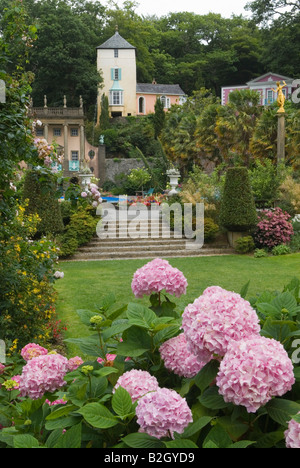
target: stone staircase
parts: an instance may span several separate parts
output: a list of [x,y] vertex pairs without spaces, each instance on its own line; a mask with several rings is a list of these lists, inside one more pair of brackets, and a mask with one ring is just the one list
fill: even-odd
[[124,221],[120,220],[114,221],[98,230],[98,236],[94,238],[91,242],[79,248],[75,255],[68,259],[70,261],[89,261],[123,259],[145,259],[179,257],[196,257],[235,254],[234,250],[230,248],[225,238],[221,237],[212,244],[207,244],[200,248],[198,245],[194,244],[194,239],[189,240],[173,233],[169,229],[161,219],[151,220],[151,222],[146,219],[136,224],[132,225],[132,221],[128,220]]

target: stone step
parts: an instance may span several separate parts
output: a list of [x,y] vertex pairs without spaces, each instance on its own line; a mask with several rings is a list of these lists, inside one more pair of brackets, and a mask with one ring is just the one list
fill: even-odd
[[[129,237],[121,238],[110,238],[102,239],[98,238],[92,241],[85,246],[80,247],[82,248],[89,247],[98,248],[96,247],[107,246],[114,247],[119,244],[120,245],[124,245],[128,244],[135,245],[137,248],[141,245],[150,245],[154,246],[159,244],[164,245],[185,245],[186,239],[181,237],[182,238],[152,238],[150,237],[133,239]],[[221,245],[217,247],[227,247]]]
[[67,260],[72,261],[94,261],[98,260],[119,259],[146,259],[175,257],[198,257],[220,255],[231,255],[236,253],[230,249],[204,249],[188,250],[184,249],[174,250],[165,249],[164,251],[158,250],[152,251],[136,251],[134,252],[126,250],[121,252],[117,251],[97,252],[79,252]]
[[[92,247],[79,248],[77,252],[90,254],[91,253],[100,253],[109,252],[113,249],[114,252],[122,252],[126,251],[135,252],[137,251],[137,245],[119,245],[114,246],[100,246],[96,248]],[[144,244],[138,246],[138,252],[149,251],[163,251],[167,250],[170,251],[177,250],[175,251],[182,250],[186,250],[185,244],[179,245],[176,244],[172,245],[168,244],[164,245],[159,244],[154,246],[152,245],[142,245]]]

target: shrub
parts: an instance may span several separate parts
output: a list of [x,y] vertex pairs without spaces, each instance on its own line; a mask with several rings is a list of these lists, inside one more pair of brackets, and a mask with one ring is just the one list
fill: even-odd
[[254,257],[257,258],[261,258],[266,257],[268,256],[268,252],[264,249],[255,249],[254,253]]
[[257,225],[257,217],[255,205],[248,174],[248,169],[241,167],[232,167],[227,170],[223,195],[220,210],[220,224],[230,231],[244,232],[252,230]]
[[75,212],[71,214],[69,222],[66,227],[64,233],[58,236],[56,240],[60,250],[59,257],[66,257],[74,254],[78,248],[78,247],[87,243],[95,236],[96,232],[96,227],[99,220],[95,217],[94,212],[95,210],[89,207],[79,206]]
[[293,227],[291,221],[291,217],[288,213],[284,212],[278,207],[272,210],[262,210],[259,214],[259,221],[256,230],[254,234],[254,239],[257,247],[264,247],[270,250],[275,247],[282,244],[286,244],[291,241],[293,233]]
[[280,245],[278,245],[272,249],[272,255],[276,256],[290,254],[291,252],[291,248],[288,246],[284,244]]
[[219,226],[210,218],[205,218],[204,221],[204,240],[209,242],[210,241],[214,240],[219,231]]
[[34,234],[39,220],[37,215],[26,215],[24,207],[18,206],[18,215],[13,223],[9,224],[10,235],[8,239],[0,241],[0,281],[1,285],[0,300],[0,338],[6,341],[9,347],[15,341],[18,348],[23,346],[32,340],[37,339],[43,342],[47,341],[48,335],[46,328],[49,321],[55,313],[55,307],[56,295],[53,286],[54,280],[55,264],[57,257],[57,250],[54,243],[44,238],[37,240],[30,240]]
[[55,234],[63,231],[63,222],[59,203],[56,194],[56,178],[46,170],[38,169],[33,169],[26,172],[23,191],[23,201],[28,200],[28,204],[26,210],[29,213],[38,215],[40,219],[37,229],[39,235]]
[[294,180],[292,176],[288,176],[280,186],[280,205],[281,203],[290,208],[288,210],[292,216],[300,212],[300,183]]
[[267,207],[272,205],[269,205],[274,202],[278,199],[279,191],[280,184],[282,183],[286,170],[282,169],[278,172],[278,166],[268,159],[262,162],[258,160],[255,163],[255,167],[249,171],[250,181],[254,196],[256,201],[263,201],[268,203]]
[[300,251],[300,233],[298,232],[296,232],[292,238],[290,244],[289,242],[289,247],[290,247],[292,252],[296,252]]
[[253,240],[252,236],[247,236],[245,237],[240,237],[235,243],[235,250],[240,253],[245,253],[252,252],[255,248],[254,240]]

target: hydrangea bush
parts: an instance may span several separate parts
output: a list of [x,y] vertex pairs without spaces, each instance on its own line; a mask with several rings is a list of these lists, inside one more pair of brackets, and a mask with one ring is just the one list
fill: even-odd
[[254,234],[254,240],[258,248],[266,248],[270,250],[279,245],[288,244],[291,240],[294,233],[291,217],[288,213],[278,207],[274,209],[266,209],[261,211],[258,216],[258,222],[256,230]]
[[[67,357],[53,351],[49,351],[38,343],[28,343],[19,354],[0,366],[0,448],[22,448],[103,448],[120,449],[143,448],[153,449],[242,448],[300,448],[300,397],[298,385],[300,380],[298,344],[300,311],[300,280],[294,279],[280,292],[266,292],[246,301],[247,285],[238,293],[215,286],[206,288],[193,303],[179,311],[174,299],[185,293],[188,285],[184,274],[162,259],[154,259],[133,274],[132,293],[134,301],[124,305],[118,304],[113,294],[106,294],[93,310],[79,310],[78,314],[83,324],[91,330],[86,337],[66,340],[79,346],[83,356]],[[149,296],[148,307],[139,299],[145,295]]]

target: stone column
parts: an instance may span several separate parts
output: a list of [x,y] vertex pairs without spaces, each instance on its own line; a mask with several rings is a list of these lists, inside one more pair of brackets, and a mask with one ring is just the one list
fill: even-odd
[[64,126],[64,169],[67,171],[69,171],[69,160],[68,143],[68,124],[65,123]]
[[47,122],[45,125],[44,123],[44,137],[48,142],[48,138],[49,126]]
[[98,148],[98,174],[95,174],[96,178],[99,178],[99,185],[102,186],[106,179],[106,163],[105,165],[106,157],[106,147],[104,144],[100,144]]
[[85,140],[84,125],[80,125],[80,163],[82,164],[84,162],[85,158]]
[[285,113],[277,113],[278,120],[278,124],[277,145],[277,163],[279,164],[285,160]]

